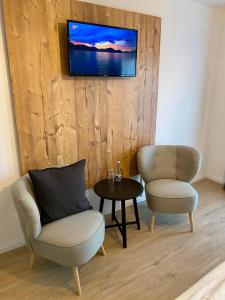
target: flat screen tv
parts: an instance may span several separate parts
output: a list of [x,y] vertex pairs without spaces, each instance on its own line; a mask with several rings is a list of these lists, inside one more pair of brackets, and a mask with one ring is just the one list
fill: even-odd
[[136,77],[137,46],[137,40],[138,34],[137,30],[117,27],[80,22],[69,20],[67,20],[68,37],[69,47],[69,74],[72,76],[108,76],[131,77]]

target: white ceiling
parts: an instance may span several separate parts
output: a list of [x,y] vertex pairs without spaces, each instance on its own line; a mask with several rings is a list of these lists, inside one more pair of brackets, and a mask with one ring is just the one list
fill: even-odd
[[225,0],[195,0],[195,1],[210,5],[219,6],[225,7]]

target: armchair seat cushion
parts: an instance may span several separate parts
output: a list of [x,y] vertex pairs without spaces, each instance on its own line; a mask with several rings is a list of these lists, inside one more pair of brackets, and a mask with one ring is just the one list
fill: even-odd
[[157,179],[159,180],[154,180],[146,184],[146,197],[149,206],[152,210],[157,211],[168,213],[188,213],[192,212],[196,209],[198,200],[198,195],[195,189],[188,183],[183,181],[170,179]]
[[104,222],[103,217],[100,213],[96,211],[91,211],[89,210],[84,212],[67,217],[48,224],[42,227],[41,233],[37,239],[39,241],[51,244],[56,246],[63,247],[69,247],[81,244],[90,238],[98,229],[102,224]]
[[194,197],[198,194],[197,193],[193,187],[188,183],[183,181],[168,179],[158,179],[160,180],[156,180],[149,182],[146,186],[147,191],[152,195],[157,197],[174,198],[185,198]]
[[92,257],[94,256],[102,244],[104,239],[105,229],[105,223],[102,214],[96,211],[88,210],[56,221],[48,224],[42,227],[42,230],[38,238],[32,241],[32,245],[35,250],[35,252],[41,256],[59,263],[66,266],[71,266],[80,265],[88,261]]

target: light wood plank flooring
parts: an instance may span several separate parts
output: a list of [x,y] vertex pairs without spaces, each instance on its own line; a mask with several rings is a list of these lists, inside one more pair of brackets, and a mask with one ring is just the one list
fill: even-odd
[[[141,231],[137,231],[135,226],[130,226],[128,230],[128,249],[122,249],[120,235],[116,229],[107,230],[105,245],[107,253],[106,257],[97,254],[91,261],[80,268],[80,276],[83,294],[80,298],[74,294],[74,290],[71,270],[40,258],[31,272],[28,267],[28,253],[24,247],[9,252],[0,256],[0,299],[36,300],[65,299],[124,300],[168,300],[173,299],[218,265],[225,260],[225,193],[220,185],[207,180],[195,184],[200,196],[199,208],[194,216],[196,233],[190,233],[188,215],[156,215],[156,222],[155,231],[152,235],[148,230],[147,225],[150,213],[145,203],[138,206],[141,219]],[[131,206],[127,209],[130,218],[133,218],[133,210]]]

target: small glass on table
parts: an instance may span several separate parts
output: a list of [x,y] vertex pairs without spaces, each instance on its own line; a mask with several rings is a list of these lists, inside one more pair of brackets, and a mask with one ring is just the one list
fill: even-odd
[[109,169],[108,172],[108,181],[113,183],[115,179],[115,174],[114,169]]

